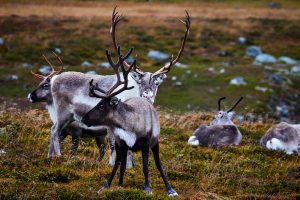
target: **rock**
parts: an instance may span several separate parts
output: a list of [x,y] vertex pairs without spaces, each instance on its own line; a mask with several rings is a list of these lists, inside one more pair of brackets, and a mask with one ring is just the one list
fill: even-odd
[[240,44],[245,44],[247,41],[248,40],[244,37],[240,37],[239,36],[238,41]]
[[0,45],[4,45],[4,43],[5,43],[3,38],[0,37]]
[[246,85],[246,83],[243,78],[244,77],[237,77],[233,78],[231,81],[230,79],[230,84],[233,85],[238,85],[236,86],[242,85]]
[[273,71],[275,69],[271,66],[264,66],[265,71],[266,70]]
[[188,66],[179,62],[175,63],[174,67],[175,66],[179,68],[185,68],[183,69],[188,68]]
[[177,76],[172,76],[171,79],[172,81],[176,81],[177,80]]
[[276,106],[276,110],[279,115],[283,117],[288,117],[290,115],[288,107],[284,102],[280,102],[279,105]]
[[224,74],[225,73],[225,69],[223,68],[221,68],[219,72],[220,74]]
[[194,76],[194,78],[198,78],[198,74],[194,74],[193,78]]
[[268,80],[270,80],[277,84],[281,84],[283,80],[280,74],[271,74],[267,76]]
[[95,75],[98,74],[96,72],[91,70],[92,71],[88,71],[84,73],[86,74]]
[[125,61],[129,64],[132,64],[133,63],[135,59],[133,57],[129,56]]
[[291,68],[291,73],[300,73],[300,66],[295,66]]
[[253,64],[256,65],[260,65],[265,63],[269,63],[273,64],[277,62],[277,59],[273,56],[269,54],[260,54],[257,56],[256,57]]
[[109,63],[107,62],[103,62],[99,64],[96,66],[103,68],[105,68],[106,69],[111,67]]
[[217,52],[217,55],[221,57],[224,57],[228,55],[228,53],[226,51],[222,50],[221,50]]
[[213,67],[209,67],[208,70],[208,72],[212,72],[211,73],[215,72],[215,69]]
[[31,68],[33,66],[27,63],[22,63],[21,66],[22,68],[27,69]]
[[175,86],[182,86],[184,84],[182,82],[178,81],[173,84]]
[[63,51],[59,48],[55,48],[54,51],[59,54],[63,53],[61,52]]
[[46,65],[45,65],[41,66],[41,68],[39,69],[39,73],[40,72],[44,75],[49,75],[50,74],[52,70],[51,70],[50,66]]
[[1,129],[0,127],[0,135],[4,135],[2,134],[6,133],[6,127],[2,127]]
[[83,61],[81,65],[83,67],[88,67],[93,66],[91,65],[93,64],[88,61]]
[[260,47],[253,45],[251,46],[249,46],[246,51],[246,53],[249,57],[253,57],[254,58],[258,56],[260,54],[262,54],[262,51]]
[[14,74],[10,75],[9,74],[6,78],[7,81],[15,81],[19,79],[19,76]]
[[6,152],[2,149],[0,149],[0,156],[4,154],[6,154]]
[[187,74],[191,74],[191,70],[186,70],[185,73]]
[[168,55],[162,52],[154,50],[150,50],[152,51],[149,51],[147,55],[149,58],[158,62],[162,62],[167,60],[169,57]]
[[273,9],[277,9],[281,8],[281,5],[278,3],[271,1],[270,0],[269,5],[268,3],[269,8]]
[[293,65],[297,64],[297,61],[289,57],[283,56],[281,56],[278,60],[283,63],[290,65]]
[[265,87],[257,86],[254,88],[258,91],[264,92],[264,93],[270,90],[272,89],[270,89]]

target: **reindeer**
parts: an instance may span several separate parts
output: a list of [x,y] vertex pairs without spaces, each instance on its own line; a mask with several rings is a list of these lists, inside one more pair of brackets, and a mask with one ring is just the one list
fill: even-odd
[[264,148],[266,148],[272,150],[281,150],[285,152],[287,154],[299,154],[300,136],[300,124],[289,124],[285,122],[281,122],[281,123],[275,125],[268,129],[268,130],[265,134],[261,139],[260,141],[260,145]]
[[195,130],[190,138],[189,137],[188,143],[189,145],[198,146],[198,145],[203,146],[209,147],[234,145],[238,145],[241,142],[242,136],[237,126],[233,123],[231,119],[233,115],[233,110],[240,102],[243,98],[242,97],[236,102],[232,108],[227,111],[221,111],[221,103],[225,98],[224,96],[218,100],[218,112],[217,114],[210,124],[211,126],[201,125]]
[[[48,158],[51,158],[54,152],[59,156],[61,156],[59,141],[59,136],[61,135],[61,131],[73,121],[81,121],[81,118],[91,109],[96,106],[98,102],[93,98],[89,97],[87,90],[89,80],[92,79],[104,89],[109,88],[116,80],[117,76],[115,75],[104,76],[98,75],[89,75],[77,72],[65,72],[58,76],[54,74],[51,78],[50,85],[53,103],[48,109],[52,116],[53,121],[53,125],[51,128],[50,145],[48,153]],[[184,49],[185,42],[189,33],[190,25],[190,18],[187,12],[185,21],[182,21],[186,27],[185,35],[182,42],[180,49],[176,57],[171,59],[170,62],[155,73],[146,73],[142,76],[142,71],[136,66],[133,67],[136,74],[130,74],[127,85],[135,87],[132,90],[123,92],[117,96],[121,101],[134,97],[138,97],[142,94],[149,93],[150,89],[153,95],[154,96],[141,95],[147,98],[153,102],[156,94],[158,85],[162,82],[162,77],[166,77],[165,73],[167,73],[170,69],[179,59]],[[117,13],[115,8],[112,15],[112,25],[110,30],[116,52],[117,50],[117,45],[115,37],[115,28],[122,18],[122,16]],[[123,61],[125,66],[130,66],[124,61],[129,57],[133,50],[132,48],[128,53]],[[144,93],[147,89],[149,91]],[[83,128],[84,125],[80,124]],[[109,162],[113,164],[113,161]]]
[[[126,168],[126,157],[128,150],[137,151],[142,151],[144,179],[145,178],[144,190],[147,194],[151,194],[151,189],[148,172],[148,165],[149,149],[151,148],[157,168],[162,176],[167,192],[168,196],[178,196],[177,192],[173,189],[167,179],[160,161],[159,152],[159,144],[158,140],[160,131],[160,126],[158,116],[154,107],[151,103],[144,98],[138,97],[131,98],[123,101],[115,96],[134,87],[128,87],[128,76],[131,69],[135,67],[136,63],[134,62],[130,65],[128,70],[125,70],[123,58],[119,51],[118,56],[118,62],[114,63],[111,58],[111,54],[107,53],[107,57],[111,66],[113,67],[117,75],[117,82],[108,90],[104,90],[97,85],[99,84],[93,84],[93,78],[90,82],[90,87],[89,92],[91,97],[101,98],[99,103],[82,118],[82,122],[88,126],[107,126],[110,133],[114,135],[115,139],[116,155],[116,162],[107,181],[98,192],[99,193],[104,189],[110,187],[113,179],[120,165],[120,170],[118,186],[123,188],[123,179]],[[119,66],[122,70],[123,79],[122,81],[118,71]],[[123,84],[123,87],[118,87]],[[119,88],[116,91],[115,88]]]
[[[33,103],[40,102],[46,102],[46,108],[48,111],[53,122],[54,121],[51,108],[53,107],[53,101],[52,94],[50,89],[51,83],[51,78],[56,75],[59,75],[64,69],[62,61],[56,53],[52,52],[53,55],[58,59],[61,64],[61,67],[59,71],[55,71],[54,65],[43,55],[44,58],[51,68],[52,72],[47,76],[45,76],[31,72],[37,78],[42,80],[36,89],[28,95],[29,101]],[[60,137],[60,143],[70,134],[72,138],[71,157],[76,155],[79,143],[79,139],[82,137],[90,137],[94,136],[99,150],[99,155],[97,159],[99,161],[101,161],[105,153],[105,147],[104,142],[105,136],[96,136],[99,131],[106,133],[106,129],[100,130],[94,131],[96,130],[86,130],[81,127],[79,123],[74,121],[62,130]]]

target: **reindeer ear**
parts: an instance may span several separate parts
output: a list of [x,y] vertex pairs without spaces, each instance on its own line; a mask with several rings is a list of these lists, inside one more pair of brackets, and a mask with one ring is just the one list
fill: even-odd
[[155,77],[155,79],[157,83],[157,85],[160,85],[167,77],[168,76],[164,73],[160,74],[159,75]]
[[121,100],[116,97],[112,97],[110,101],[110,105],[113,107],[116,107],[119,103],[120,101]]
[[140,84],[141,82],[142,75],[135,72],[131,72],[130,75],[136,82]]

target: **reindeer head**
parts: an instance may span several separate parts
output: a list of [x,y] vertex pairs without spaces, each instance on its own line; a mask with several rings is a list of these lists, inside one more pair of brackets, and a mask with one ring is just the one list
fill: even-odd
[[[99,87],[97,83],[94,85],[92,80],[90,81],[89,94],[91,97],[102,98],[100,102],[91,110],[83,117],[82,122],[88,126],[95,125],[103,125],[104,121],[108,119],[110,114],[112,110],[116,110],[119,106],[120,100],[115,96],[126,90],[133,89],[135,87],[128,87],[128,76],[132,68],[136,65],[136,60],[130,65],[128,70],[125,69],[123,64],[125,59],[129,57],[133,50],[133,47],[123,58],[120,51],[120,47],[117,48],[118,56],[118,62],[114,63],[111,57],[111,55],[107,50],[106,53],[107,59],[114,70],[117,76],[117,82],[107,91],[105,91]],[[123,80],[121,80],[120,74],[118,69],[121,68]],[[95,91],[102,93],[103,94],[96,93]],[[118,87],[123,84],[123,87]]]
[[242,97],[236,102],[232,108],[227,111],[222,111],[221,108],[221,104],[222,100],[226,99],[226,97],[223,97],[218,100],[218,112],[215,116],[213,120],[210,124],[211,125],[234,125],[231,119],[234,113],[235,112],[232,112],[238,104],[242,101],[243,97]]
[[46,57],[44,54],[43,56],[46,61],[51,67],[52,71],[49,75],[45,76],[35,73],[31,71],[32,74],[37,78],[41,80],[41,81],[36,89],[32,92],[28,94],[28,97],[29,101],[33,103],[38,102],[48,102],[48,103],[52,102],[51,85],[51,78],[56,75],[61,73],[63,70],[63,64],[58,55],[53,52],[51,53],[58,59],[61,64],[61,67],[59,71],[55,71],[54,67]]
[[[187,39],[189,33],[190,25],[191,24],[189,15],[187,11],[186,12],[186,19],[184,20],[179,20],[185,25],[186,29],[185,34],[181,44],[180,50],[175,58],[174,59],[172,55],[170,62],[163,67],[157,71],[153,73],[149,72],[143,72],[138,66],[134,65],[133,70],[134,72],[130,73],[131,77],[137,82],[139,86],[140,96],[145,98],[152,103],[154,103],[158,87],[167,77],[168,76],[166,74],[170,71],[171,67],[177,63],[184,49],[185,43]],[[112,14],[112,19],[110,32],[111,34],[115,51],[117,51],[117,44],[115,36],[116,25],[122,20],[122,15],[118,15],[118,12],[116,12],[116,7],[115,7]],[[124,60],[124,64],[128,69],[129,65],[125,60]]]

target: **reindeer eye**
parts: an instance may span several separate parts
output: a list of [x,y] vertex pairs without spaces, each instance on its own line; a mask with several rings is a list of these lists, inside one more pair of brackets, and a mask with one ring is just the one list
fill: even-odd
[[45,83],[42,85],[43,90],[44,89],[49,89],[50,85],[51,84]]
[[104,104],[100,103],[98,106],[98,107],[100,110],[104,110],[105,106]]

